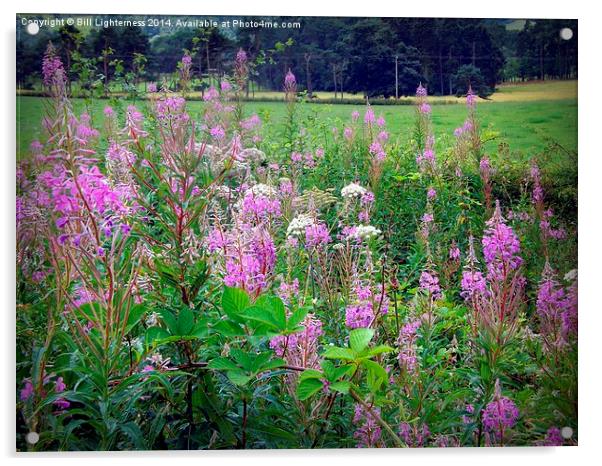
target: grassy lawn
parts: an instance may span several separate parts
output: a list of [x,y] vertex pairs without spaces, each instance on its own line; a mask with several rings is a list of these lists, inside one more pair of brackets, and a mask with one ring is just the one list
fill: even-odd
[[[494,94],[494,102],[479,102],[478,113],[483,127],[499,132],[499,138],[487,145],[487,150],[494,151],[498,142],[507,141],[511,150],[529,156],[540,152],[551,139],[568,149],[577,150],[577,106],[576,93],[571,99],[570,86],[565,83],[542,83],[516,86],[504,86],[499,93]],[[43,137],[40,124],[44,112],[43,97],[17,96],[17,154],[24,157],[32,140]],[[407,139],[411,134],[415,115],[413,106],[374,106],[375,113],[384,115],[393,138]],[[432,114],[436,137],[451,137],[454,129],[462,124],[466,116],[465,105],[435,105]],[[315,113],[320,120],[326,118],[339,127],[350,120],[352,110],[364,110],[360,105],[302,104],[301,113]],[[268,126],[282,124],[285,113],[284,104],[277,102],[247,102],[246,113],[257,112]],[[96,126],[101,126],[103,108],[110,102],[106,100],[93,100],[88,109]],[[188,108],[195,118],[202,112],[203,102],[191,101]],[[77,113],[86,110],[85,101],[74,98],[74,107]],[[517,100],[517,95],[524,96],[524,101]],[[143,101],[137,101],[138,105],[149,105]],[[504,100],[504,95],[514,96]],[[557,100],[558,96],[569,97]]]
[[510,84],[505,84],[498,87],[496,91],[491,97],[494,102],[524,101],[556,100],[577,99],[577,91],[578,83],[575,79],[568,81],[548,81],[542,82],[538,81],[534,82]]

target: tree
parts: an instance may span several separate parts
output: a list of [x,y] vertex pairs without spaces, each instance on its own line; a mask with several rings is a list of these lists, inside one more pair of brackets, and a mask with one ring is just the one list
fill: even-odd
[[395,56],[398,55],[399,89],[402,95],[410,95],[418,85],[421,79],[419,52],[416,48],[407,46],[403,42],[398,42],[391,27],[376,18],[369,18],[358,21],[351,29],[345,40],[350,56],[348,75],[348,90],[354,92],[362,92],[368,97],[380,96],[389,97],[395,95]]
[[479,68],[472,65],[461,65],[453,76],[454,91],[457,96],[466,95],[471,87],[473,92],[481,97],[487,97],[492,93],[492,89],[485,83],[485,79],[482,74]]

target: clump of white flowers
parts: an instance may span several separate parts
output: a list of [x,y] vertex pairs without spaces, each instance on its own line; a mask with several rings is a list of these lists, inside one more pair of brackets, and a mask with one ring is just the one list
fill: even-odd
[[367,240],[378,237],[382,232],[381,230],[371,225],[359,225],[355,227],[354,236],[362,240]]
[[355,198],[359,198],[364,195],[367,191],[367,189],[356,183],[350,183],[350,184],[342,188],[341,193],[342,197],[350,199]]
[[250,188],[246,191],[247,193],[251,192],[252,193],[256,196],[260,196],[271,197],[275,195],[276,191],[273,187],[266,184],[260,183],[258,183]]
[[228,198],[232,195],[232,191],[228,186],[224,185],[217,185],[219,186],[215,186],[214,191],[217,196],[224,198]]
[[301,214],[296,217],[292,219],[287,229],[287,236],[300,237],[304,235],[307,227],[311,226],[315,223],[313,218],[309,215],[305,214]]

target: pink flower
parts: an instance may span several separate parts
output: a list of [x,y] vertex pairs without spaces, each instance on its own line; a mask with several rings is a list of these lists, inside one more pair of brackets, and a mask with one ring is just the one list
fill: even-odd
[[218,140],[221,140],[225,138],[225,131],[222,126],[218,125],[210,129],[210,132],[211,136]]
[[514,402],[509,398],[501,396],[498,390],[493,401],[488,404],[485,408],[482,415],[485,430],[493,434],[498,440],[502,440],[506,430],[515,426],[519,416],[519,411]]
[[418,320],[406,324],[401,328],[398,340],[399,352],[398,358],[401,370],[407,373],[413,375],[416,373],[418,360],[417,357],[416,347],[417,331],[420,326],[420,321]]
[[316,248],[328,244],[331,240],[328,230],[325,224],[321,223],[316,224],[305,227],[305,235],[306,245],[310,248]]
[[224,80],[220,82],[220,88],[222,92],[227,92],[231,90],[232,89],[232,85],[228,81]]
[[30,398],[31,398],[34,392],[34,388],[32,383],[30,380],[26,379],[24,382],[24,386],[21,390],[20,393],[20,397],[21,401],[26,401]]
[[372,448],[377,446],[382,434],[380,425],[377,422],[375,417],[372,413],[380,416],[380,407],[372,407],[369,411],[360,404],[356,404],[353,420],[353,424],[358,426],[357,430],[354,433],[354,437],[357,441],[357,448]]
[[477,97],[472,90],[472,88],[469,88],[466,98],[466,101],[467,107],[471,108],[471,109],[475,107],[476,103]]
[[433,299],[437,299],[441,297],[441,289],[439,284],[439,280],[437,276],[434,272],[422,271],[420,278],[420,288],[427,292],[431,295]]
[[370,106],[368,106],[365,113],[364,118],[364,122],[366,125],[370,125],[374,123],[375,123],[376,119],[374,112]]

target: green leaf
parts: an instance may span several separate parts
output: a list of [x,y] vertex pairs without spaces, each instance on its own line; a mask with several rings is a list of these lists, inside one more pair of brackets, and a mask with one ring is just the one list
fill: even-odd
[[225,357],[218,357],[209,362],[207,367],[211,369],[219,370],[223,370],[236,371],[240,368],[231,360]]
[[230,371],[226,374],[231,381],[231,382],[238,386],[242,386],[247,384],[253,377],[244,373],[245,372],[237,371]]
[[245,334],[244,330],[238,323],[230,321],[225,320],[221,320],[215,324],[213,328],[216,332],[224,336],[228,337],[232,337],[241,336]]
[[179,334],[179,330],[176,318],[172,312],[166,309],[161,309],[159,313],[168,330],[170,334],[175,335]]
[[312,378],[317,379],[321,379],[323,376],[321,372],[317,370],[313,369],[306,369],[300,374],[299,379],[301,381],[303,380]]
[[282,300],[278,297],[270,297],[270,302],[273,313],[274,320],[278,326],[280,330],[284,330],[287,328],[286,315],[286,309]]
[[336,359],[351,360],[349,361],[355,360],[355,355],[353,351],[347,348],[335,347],[329,347],[323,355],[324,358],[331,359]]
[[129,422],[127,423],[119,425],[119,429],[128,436],[136,449],[141,450],[146,449],[144,442],[144,436],[138,425],[133,422]]
[[350,331],[349,341],[351,349],[355,352],[358,353],[364,350],[368,345],[370,341],[374,335],[374,330],[369,328],[358,328]]
[[361,364],[367,371],[367,379],[368,385],[371,391],[374,392],[378,391],[380,387],[387,379],[387,374],[385,369],[377,363],[373,361],[369,360],[364,360]]
[[350,382],[346,381],[338,381],[340,382],[335,382],[330,384],[329,387],[330,390],[338,392],[345,394],[348,394],[350,387]]
[[192,312],[188,307],[185,307],[180,310],[178,318],[178,335],[189,335],[194,327],[194,316]]
[[250,304],[250,300],[247,294],[242,289],[226,287],[222,295],[222,308],[225,314],[232,319],[238,322],[241,322],[239,314]]
[[146,310],[144,304],[139,304],[131,307],[129,312],[127,326],[126,324],[125,334],[128,334],[135,325],[139,322],[141,317]]
[[207,336],[209,332],[208,326],[206,321],[204,320],[200,320],[202,321],[197,322],[194,326],[190,333],[190,335],[194,336],[198,338],[203,338]]
[[379,345],[373,348],[372,348],[368,351],[366,355],[370,357],[378,355],[384,353],[388,353],[393,351],[395,350],[391,347],[386,345]]
[[325,386],[321,380],[314,378],[305,378],[307,379],[300,380],[296,393],[299,400],[302,401],[306,400],[323,388]]
[[286,361],[280,358],[274,358],[276,359],[272,359],[266,363],[263,364],[259,369],[259,371],[265,371],[282,367],[282,366],[286,365]]
[[487,361],[482,360],[484,361],[481,361],[480,372],[481,377],[483,381],[488,381],[491,377],[491,370]]
[[350,374],[353,370],[355,366],[348,364],[343,366],[336,368],[334,372],[333,377],[328,380],[337,380],[345,376]]
[[170,337],[170,334],[164,329],[160,327],[151,327],[147,329],[145,336],[146,344],[151,346],[155,342],[157,342],[166,338]]
[[239,349],[231,349],[230,354],[235,361],[247,371],[252,371],[252,368],[254,360],[255,359],[252,354],[246,352]]
[[252,306],[247,308],[242,315],[242,317],[261,323],[267,326],[271,329],[279,332],[285,328],[280,327],[278,322],[274,317],[272,310],[268,308],[257,306]]
[[309,311],[309,307],[302,307],[298,308],[292,313],[287,322],[286,327],[289,332],[295,330],[298,325],[304,320],[307,315]]
[[321,367],[325,377],[328,380],[336,380],[335,373],[336,375],[336,370],[334,365],[331,361],[327,360],[323,360],[321,363]]

